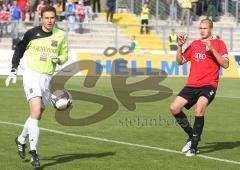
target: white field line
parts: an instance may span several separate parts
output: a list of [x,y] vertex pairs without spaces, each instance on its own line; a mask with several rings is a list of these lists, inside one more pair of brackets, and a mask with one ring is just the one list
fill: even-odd
[[[138,144],[121,141],[118,141],[104,138],[96,137],[89,136],[76,134],[72,133],[68,133],[56,130],[44,128],[39,128],[43,131],[49,132],[62,135],[76,137],[91,139],[96,141],[100,141],[110,143],[112,143],[124,145],[135,147],[148,149],[161,151],[164,152],[180,154],[184,154],[179,151],[174,150],[170,149],[163,148],[150,146],[141,144]],[[197,156],[205,159],[218,161],[227,163],[240,165],[240,162],[238,161],[228,160],[226,159],[213,157],[199,154]],[[0,120],[0,124],[10,125],[23,127],[23,125],[21,124],[11,122],[1,121]]]
[[[236,99],[240,99],[240,96],[230,96],[220,95],[216,95],[215,98],[223,98]],[[0,86],[0,90],[11,91],[15,91],[13,90],[20,91],[20,90],[23,91],[23,88],[13,88],[15,89],[11,88],[1,88]],[[175,95],[179,93],[181,91],[177,92],[173,92],[174,95],[175,93]],[[73,89],[71,90],[75,90],[77,89]]]

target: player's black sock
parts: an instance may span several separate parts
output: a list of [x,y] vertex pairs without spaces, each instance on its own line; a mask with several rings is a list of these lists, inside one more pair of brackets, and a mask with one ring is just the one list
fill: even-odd
[[195,149],[196,151],[198,143],[201,136],[204,125],[204,116],[195,116],[195,122],[193,128],[193,134],[191,148]]
[[193,130],[188,120],[186,115],[185,115],[183,111],[181,111],[181,112],[173,116],[175,117],[178,124],[182,127],[184,131],[188,134],[190,140],[192,138]]

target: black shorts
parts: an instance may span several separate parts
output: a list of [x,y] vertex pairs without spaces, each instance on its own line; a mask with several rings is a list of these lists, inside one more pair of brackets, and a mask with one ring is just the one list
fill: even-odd
[[194,104],[196,104],[199,98],[199,97],[203,96],[207,98],[208,100],[208,104],[210,104],[214,98],[216,93],[216,89],[213,87],[209,85],[205,86],[199,87],[189,87],[185,86],[180,92],[178,95],[179,96],[180,96],[187,100],[188,102],[184,107],[189,110]]
[[107,8],[107,12],[111,13],[115,13],[116,7],[114,6],[110,6],[108,7]]

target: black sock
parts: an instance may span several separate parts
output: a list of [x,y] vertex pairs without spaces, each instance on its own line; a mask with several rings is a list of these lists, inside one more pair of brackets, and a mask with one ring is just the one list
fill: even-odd
[[112,12],[110,17],[112,17],[110,19],[112,23],[113,21],[113,14]]
[[110,13],[108,12],[107,11],[107,15],[106,19],[107,17],[107,23],[109,21],[109,17]]
[[193,134],[191,148],[195,149],[196,151],[198,143],[201,136],[204,125],[204,116],[195,116],[195,122],[193,128]]
[[175,117],[178,124],[182,127],[184,131],[188,134],[190,140],[192,138],[193,130],[185,114],[183,114],[185,113],[181,111],[181,112],[173,116]]

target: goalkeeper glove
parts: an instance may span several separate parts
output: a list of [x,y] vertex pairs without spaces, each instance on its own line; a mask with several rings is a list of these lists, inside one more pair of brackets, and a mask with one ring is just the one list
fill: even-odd
[[7,88],[11,82],[14,84],[16,83],[17,79],[17,69],[13,68],[12,68],[10,73],[6,80],[5,79],[5,84]]

